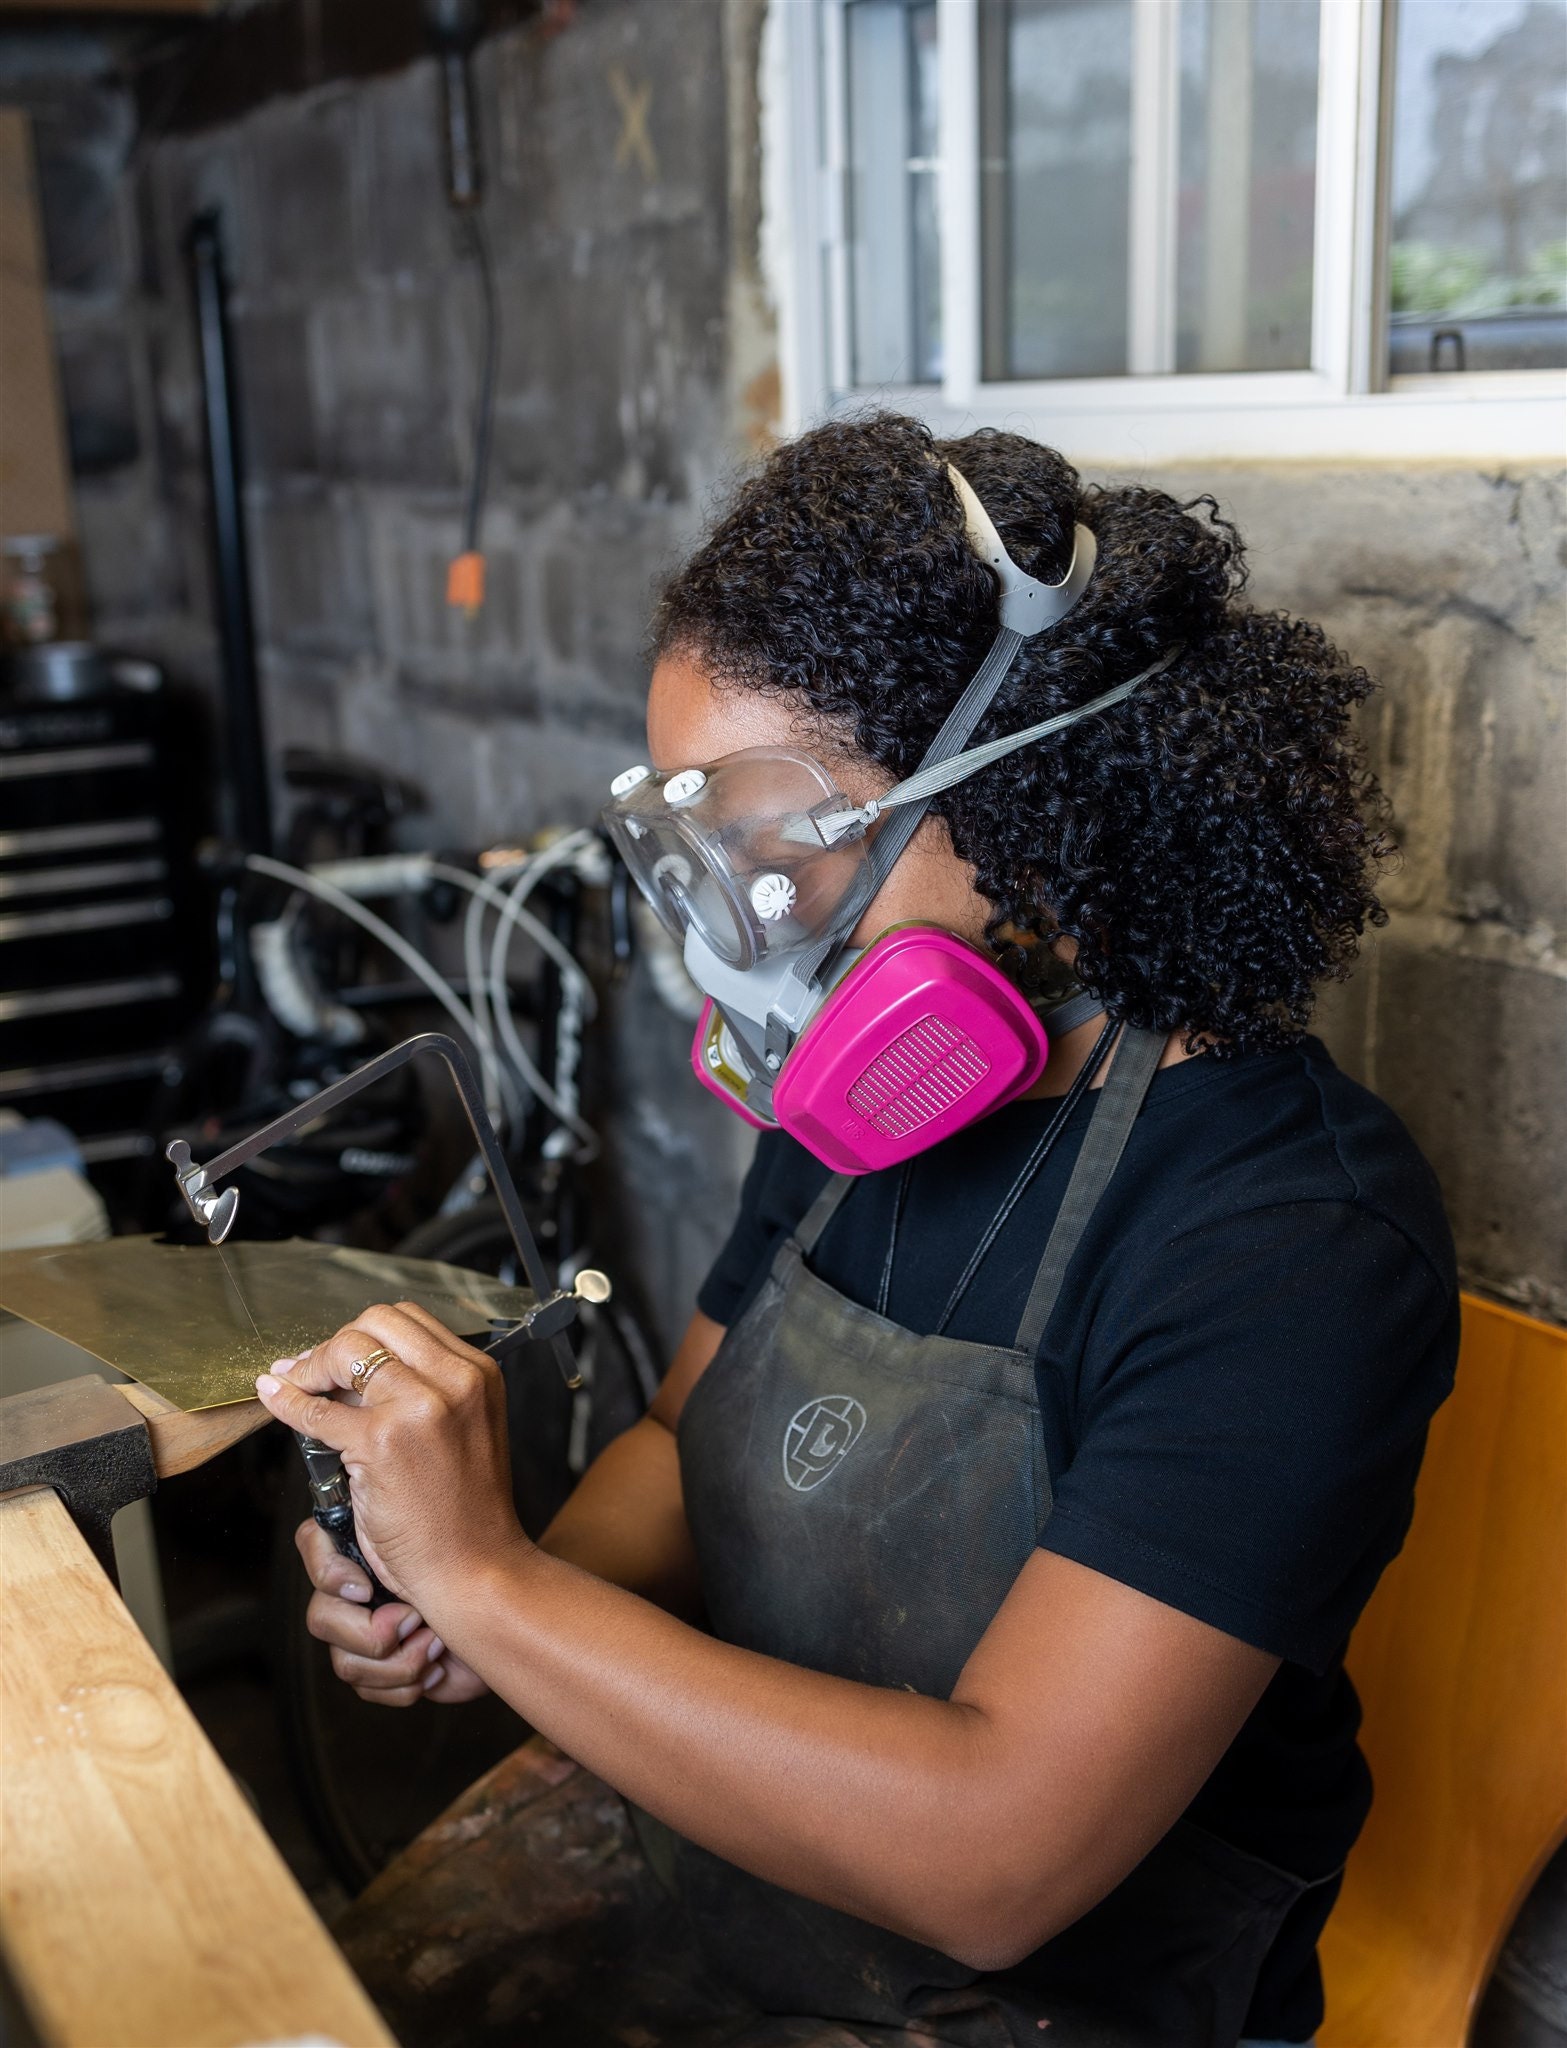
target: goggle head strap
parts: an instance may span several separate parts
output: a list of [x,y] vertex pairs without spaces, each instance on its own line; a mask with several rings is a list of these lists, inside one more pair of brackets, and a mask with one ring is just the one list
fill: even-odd
[[[921,762],[920,774],[958,757],[993,702],[1024,642],[1062,621],[1082,597],[1097,560],[1095,535],[1082,524],[1075,524],[1073,554],[1064,578],[1051,586],[1025,574],[1011,558],[976,493],[955,466],[947,464],[947,475],[963,507],[968,541],[975,554],[991,568],[1000,585],[1000,629],[978,671],[941,726]],[[880,889],[920,824],[930,799],[911,800],[883,824],[870,849],[865,873],[842,907],[834,931],[795,959],[791,978],[800,985],[811,984]],[[770,1050],[780,1062],[787,1049],[781,1018],[778,1030],[769,1029]]]
[[[1078,603],[1098,560],[1095,534],[1080,524],[1074,526],[1073,556],[1062,580],[1047,585],[1024,573],[1010,557],[981,501],[961,472],[949,462],[946,473],[963,507],[967,539],[974,553],[993,571],[1000,587],[1000,630],[978,671],[942,725],[923,758],[918,775],[957,759],[991,706],[1025,641],[1061,622]],[[885,823],[870,851],[868,873],[845,906],[839,923],[850,930],[886,879],[920,824],[929,802],[929,794],[922,800],[914,796],[900,816]]]
[[895,806],[916,806],[915,819],[921,818],[933,797],[1017,750],[1046,738],[1127,698],[1141,683],[1166,670],[1184,650],[1180,642],[1142,671],[1084,704],[1055,715],[1025,729],[962,752],[943,762],[929,762],[883,796],[857,808],[831,814],[817,821],[824,834],[830,838],[855,828],[865,829]]

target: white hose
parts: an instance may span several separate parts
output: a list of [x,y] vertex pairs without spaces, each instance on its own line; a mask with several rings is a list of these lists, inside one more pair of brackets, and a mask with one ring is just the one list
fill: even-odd
[[[428,869],[430,876],[463,888],[498,912],[502,919],[524,930],[555,962],[562,974],[576,983],[588,1014],[592,1015],[596,1008],[596,998],[587,975],[569,949],[539,920],[493,882],[437,861],[430,861]],[[552,846],[534,860],[545,861],[556,851]],[[559,864],[550,859],[549,865]]]
[[[595,1000],[590,981],[575,958],[547,928],[495,884],[439,862],[430,863],[431,876],[469,890],[476,904],[488,905],[498,913],[497,944],[504,972],[505,947],[499,945],[502,933],[508,942],[512,929],[520,925],[557,964],[577,990],[587,1014],[592,1014]],[[597,1146],[596,1134],[560,1098],[523,1047],[510,1012],[504,980],[497,986],[492,974],[487,1000],[507,1056],[529,1088],[588,1145]],[[482,967],[476,979],[469,961],[469,979],[476,1016],[484,1000]],[[553,847],[534,859],[541,862],[557,850]],[[465,920],[465,955],[469,935]]]
[[320,1039],[340,1048],[361,1042],[365,1035],[364,1020],[341,1003],[328,997],[294,947],[303,896],[297,892],[278,919],[252,925],[249,933],[251,955],[264,1000],[274,1015],[291,1033],[302,1039]]
[[[476,889],[469,896],[464,916],[463,935],[464,969],[470,1003],[491,1047],[495,1048],[495,1025],[484,975],[482,936],[485,899]],[[526,1108],[523,1090],[526,1084],[521,1076],[514,1074],[517,1097],[513,1113],[519,1130]]]
[[[584,1158],[597,1155],[598,1136],[571,1106],[561,1102],[555,1090],[544,1083],[523,1047],[509,1006],[507,962],[512,934],[521,923],[533,934],[538,922],[521,909],[526,898],[547,871],[569,863],[584,864],[590,849],[596,855],[599,843],[590,831],[583,829],[561,838],[525,862],[503,901],[504,911],[493,936],[489,977],[489,999],[500,1039],[508,1057],[516,1062],[560,1121],[580,1139]],[[573,974],[579,980],[585,1014],[591,1016],[595,1006],[591,988],[577,963],[570,961]],[[572,958],[549,933],[551,957]]]
[[485,1079],[487,1107],[493,1093],[497,1104],[500,1100],[501,1082],[499,1065],[475,1019],[473,1011],[463,1003],[449,984],[417,949],[398,932],[343,891],[301,869],[263,855],[247,854],[246,868],[301,889],[324,902],[364,928],[407,966],[455,1021],[476,1052]]
[[419,895],[427,885],[432,857],[423,852],[353,857],[313,864],[311,871],[318,879],[357,899],[394,895]]

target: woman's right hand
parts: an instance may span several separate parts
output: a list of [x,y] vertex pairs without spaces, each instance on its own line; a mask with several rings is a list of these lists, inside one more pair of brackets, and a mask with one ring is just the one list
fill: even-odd
[[374,1704],[407,1707],[426,1697],[442,1704],[459,1704],[478,1698],[488,1690],[483,1680],[442,1644],[414,1609],[399,1600],[370,1611],[370,1591],[362,1571],[338,1551],[330,1536],[311,1519],[301,1523],[294,1537],[314,1589],[305,1618],[309,1633],[330,1646],[333,1671],[363,1699]]

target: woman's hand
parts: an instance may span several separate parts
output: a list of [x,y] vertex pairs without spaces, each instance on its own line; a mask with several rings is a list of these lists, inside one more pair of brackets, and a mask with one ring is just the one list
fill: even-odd
[[311,1519],[297,1529],[295,1540],[314,1590],[306,1615],[308,1632],[330,1646],[334,1672],[368,1703],[407,1706],[427,1697],[441,1704],[460,1704],[481,1696],[490,1688],[455,1655],[406,1603],[396,1602],[369,1611],[370,1590],[360,1569],[338,1551],[330,1536]]
[[[512,1498],[503,1382],[493,1359],[452,1337],[434,1317],[413,1304],[371,1307],[321,1345],[257,1378],[257,1394],[273,1416],[339,1450],[350,1482],[358,1539],[368,1562],[387,1589],[425,1613],[438,1609],[440,1588],[530,1548],[517,1520]],[[380,1349],[390,1354],[355,1394],[352,1366]]]

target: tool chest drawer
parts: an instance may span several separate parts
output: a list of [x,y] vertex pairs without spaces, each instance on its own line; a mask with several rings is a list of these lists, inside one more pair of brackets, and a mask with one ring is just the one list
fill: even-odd
[[189,775],[190,738],[162,688],[113,688],[72,703],[0,705],[0,1105],[31,1115],[43,1104],[84,1142],[89,1158],[128,1159],[151,1142],[146,1118],[171,1053],[208,993],[206,919],[192,855],[202,792]]

